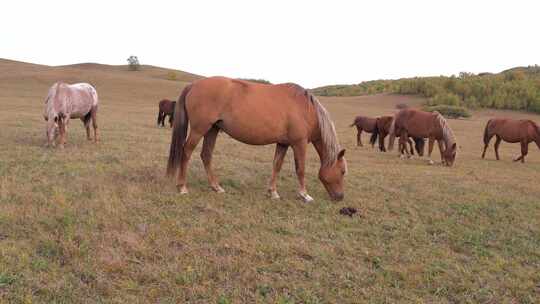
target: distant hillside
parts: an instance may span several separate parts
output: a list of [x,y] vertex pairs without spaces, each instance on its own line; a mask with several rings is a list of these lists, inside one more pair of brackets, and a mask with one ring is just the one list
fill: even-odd
[[380,80],[364,82],[353,85],[333,85],[316,88],[312,90],[314,94],[322,96],[355,96],[382,93],[417,94],[428,98],[428,105],[438,105],[442,104],[456,106],[463,106],[471,108],[476,108],[480,107],[487,108],[522,110],[540,113],[540,66],[535,65],[526,67],[515,67],[496,74],[486,73],[481,73],[477,75],[469,73],[462,73],[458,76],[420,77],[391,80]]
[[61,66],[47,66],[4,59],[0,59],[0,97],[20,98],[21,103],[42,101],[48,89],[54,82],[63,81],[71,83],[80,82],[88,82],[96,87],[102,100],[113,102],[132,102],[153,103],[162,98],[177,98],[182,89],[186,84],[204,77],[183,71],[145,65],[138,71],[129,71],[126,65],[108,65],[93,63],[85,63]]

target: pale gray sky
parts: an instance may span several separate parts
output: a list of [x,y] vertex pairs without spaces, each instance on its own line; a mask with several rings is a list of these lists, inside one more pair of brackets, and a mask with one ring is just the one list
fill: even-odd
[[137,55],[142,63],[174,68],[208,76],[217,75],[264,78],[274,82],[296,82],[307,87],[341,83],[356,83],[367,80],[416,76],[457,74],[461,71],[475,72],[496,71],[519,65],[540,64],[540,22],[538,18],[540,1],[460,1],[421,1],[417,0],[401,1],[283,1],[279,0],[267,1],[159,1],[42,1],[2,0],[0,19],[0,58],[4,58],[53,65],[89,62],[112,64],[125,64],[128,55]]

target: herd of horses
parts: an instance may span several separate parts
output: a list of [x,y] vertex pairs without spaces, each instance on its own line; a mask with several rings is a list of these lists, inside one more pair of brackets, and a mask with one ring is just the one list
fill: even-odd
[[[268,189],[271,198],[279,198],[276,181],[288,149],[292,148],[299,187],[298,196],[305,202],[314,201],[307,191],[304,179],[307,146],[311,143],[320,157],[319,178],[331,198],[338,201],[344,199],[344,177],[347,172],[347,163],[345,159],[345,150],[340,146],[334,125],[328,112],[314,95],[300,86],[290,83],[271,85],[221,77],[210,77],[196,81],[184,88],[176,102],[165,99],[159,102],[157,125],[163,127],[165,119],[169,115],[169,125],[173,128],[167,166],[167,176],[176,177],[176,184],[181,195],[188,193],[187,182],[188,165],[193,151],[202,138],[204,144],[200,155],[211,187],[215,192],[224,192],[212,168],[212,157],[217,137],[220,131],[241,142],[253,145],[275,144],[273,167]],[[371,133],[370,143],[373,147],[378,137],[380,151],[386,151],[384,140],[390,135],[388,149],[392,151],[395,139],[399,138],[398,150],[402,158],[409,157],[416,151],[422,157],[424,153],[425,139],[429,142],[428,159],[432,165],[431,155],[435,141],[438,145],[443,165],[452,166],[456,159],[457,143],[453,132],[443,115],[437,112],[428,112],[407,108],[398,111],[394,116],[384,116],[373,118],[357,116],[352,125],[357,127],[357,145],[362,146],[361,135],[363,131]],[[94,130],[94,141],[98,141],[97,113],[98,107],[98,96],[95,88],[86,83],[72,84],[57,82],[50,88],[45,103],[45,113],[47,146],[55,146],[57,139],[61,148],[65,146],[67,127],[70,119],[78,118],[82,120],[90,141],[90,121]],[[498,149],[501,141],[521,144],[521,155],[514,160],[524,162],[529,143],[534,141],[540,150],[540,127],[532,120],[491,119],[485,126],[483,159],[490,141],[495,136],[495,156],[499,159]]]

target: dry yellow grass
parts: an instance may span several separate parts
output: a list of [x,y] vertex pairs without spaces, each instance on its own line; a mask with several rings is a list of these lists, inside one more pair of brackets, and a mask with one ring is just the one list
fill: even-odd
[[[296,179],[290,153],[278,184],[283,199],[275,202],[266,197],[265,187],[271,171],[273,147],[251,147],[219,135],[215,156],[216,169],[227,194],[211,193],[200,159],[194,157],[189,171],[190,195],[178,196],[173,182],[163,177],[171,130],[155,128],[158,99],[176,97],[190,76],[176,82],[165,80],[169,71],[151,67],[135,73],[121,67],[90,65],[53,68],[0,60],[0,302],[21,303],[39,302],[52,303],[374,303],[537,303],[540,290],[540,151],[532,144],[525,165],[510,161],[519,151],[518,145],[501,144],[502,161],[495,161],[492,148],[486,160],[480,160],[483,126],[493,116],[529,117],[539,122],[538,116],[513,112],[477,111],[470,120],[449,120],[461,147],[455,168],[428,165],[420,159],[401,161],[394,152],[380,153],[370,148],[355,148],[355,130],[348,127],[355,115],[393,114],[395,103],[421,104],[421,98],[388,95],[342,98],[321,98],[335,121],[341,143],[348,150],[349,174],[346,180],[346,199],[338,204],[330,202],[317,177],[318,159],[310,147],[307,171],[308,189],[316,201],[308,206],[295,199]],[[59,79],[70,82],[88,81],[96,85],[101,101],[98,117],[102,140],[97,146],[86,140],[80,121],[71,121],[66,150],[45,149],[44,124],[41,112],[48,87]],[[361,215],[351,218],[337,214],[344,205],[357,208]]]

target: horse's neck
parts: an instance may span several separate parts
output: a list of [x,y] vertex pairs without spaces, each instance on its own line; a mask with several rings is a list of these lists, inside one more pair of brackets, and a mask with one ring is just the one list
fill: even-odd
[[446,128],[448,128],[449,129],[445,131],[445,126],[439,119],[437,116],[436,120],[436,124],[437,123],[440,129],[441,135],[446,147],[447,148],[451,147],[455,142],[454,136],[451,129],[447,125]]
[[321,166],[323,166],[325,158],[326,158],[326,150],[324,147],[324,145],[321,139],[319,139],[312,142],[312,143],[319,156],[321,164]]

